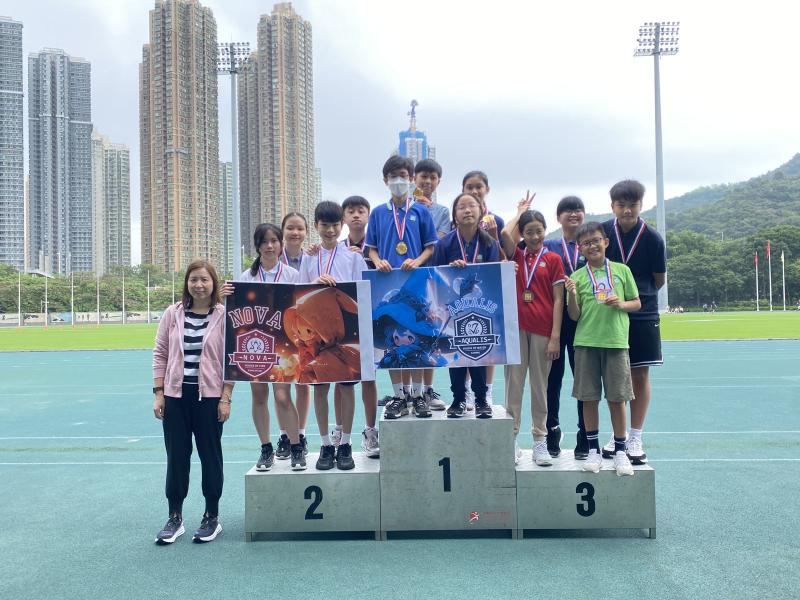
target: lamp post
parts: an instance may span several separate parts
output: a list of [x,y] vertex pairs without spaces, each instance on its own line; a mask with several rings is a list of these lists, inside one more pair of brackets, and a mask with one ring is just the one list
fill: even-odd
[[[635,51],[634,57],[652,56],[654,60],[655,131],[656,153],[657,228],[666,243],[667,231],[666,227],[663,172],[662,139],[660,89],[660,77],[659,62],[660,56],[677,54],[679,48],[678,44],[679,22],[646,22],[639,28],[638,47]],[[666,279],[664,286],[659,290],[658,299],[659,312],[663,312],[668,304],[668,290]]]
[[239,195],[238,176],[238,148],[236,76],[250,55],[250,42],[229,42],[218,44],[217,72],[230,74],[231,92],[231,120],[232,172],[232,244],[227,245],[226,252],[232,245],[233,251],[233,277],[237,275],[242,271],[241,260],[241,255],[235,251],[241,244]]

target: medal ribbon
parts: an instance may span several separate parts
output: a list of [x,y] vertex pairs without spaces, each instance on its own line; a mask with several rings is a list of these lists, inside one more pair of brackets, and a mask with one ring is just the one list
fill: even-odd
[[[273,281],[275,283],[279,282],[282,275],[283,269],[283,264],[278,260],[277,266],[277,270],[274,276]],[[264,270],[263,266],[260,266],[259,269],[260,278],[262,282],[267,282],[267,274],[268,272]]]
[[398,218],[397,209],[394,202],[390,200],[390,203],[393,214],[396,230],[398,234],[399,238],[399,242],[403,242],[404,234],[406,227],[406,221],[408,216],[408,212],[410,204],[410,198],[406,198],[405,211],[402,223],[400,223]]
[[[587,264],[586,267],[588,273],[591,281],[593,294],[596,294],[599,290],[599,284],[591,266],[592,265]],[[605,259],[604,266],[609,287],[609,292],[613,292],[613,280],[611,274],[610,264],[608,259]]]
[[479,239],[476,232],[475,240],[476,244],[474,253],[471,262],[467,257],[465,246],[460,235],[460,232],[456,229],[457,238],[458,240],[462,257],[465,262],[470,263],[468,262],[474,263],[477,257],[479,248]]
[[[282,252],[282,256],[284,261],[286,265],[291,266],[290,258],[288,256],[286,252],[285,247]],[[299,260],[298,271],[300,266],[302,266],[303,259],[304,255],[302,248],[299,256]]]
[[614,229],[617,242],[619,246],[623,263],[627,264],[634,253],[646,228],[645,221],[641,220],[639,229],[629,252],[626,257],[625,249],[622,242],[618,220],[614,219]]
[[322,265],[322,250],[321,248],[318,254],[318,273],[320,277],[323,274],[330,274],[333,264],[338,248],[338,243],[330,253],[325,270],[323,272]]
[[523,263],[524,269],[525,285],[525,289],[528,290],[530,289],[531,283],[535,278],[536,269],[542,256],[547,249],[543,246],[542,246],[533,263],[533,267],[529,274],[527,257],[529,256],[528,249],[525,250]]
[[574,257],[571,257],[569,252],[568,245],[566,242],[564,237],[562,237],[561,242],[563,252],[570,270],[570,274],[574,273],[577,268],[579,257],[579,248],[577,242],[575,244],[575,248]]

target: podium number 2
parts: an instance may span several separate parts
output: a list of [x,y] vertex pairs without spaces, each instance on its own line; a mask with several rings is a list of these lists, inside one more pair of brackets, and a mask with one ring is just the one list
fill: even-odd
[[450,457],[443,457],[437,464],[442,467],[443,471],[443,492],[451,492],[451,485],[450,462]]
[[576,505],[577,509],[577,513],[581,516],[588,517],[594,514],[595,510],[595,502],[594,497],[595,489],[590,483],[582,482],[576,486],[576,493],[583,494],[580,498],[583,502]]
[[315,511],[322,501],[323,495],[321,488],[317,486],[310,486],[305,489],[304,496],[305,500],[310,500],[313,496],[313,501],[308,508],[305,514],[305,520],[319,520],[323,519],[323,513],[316,513]]

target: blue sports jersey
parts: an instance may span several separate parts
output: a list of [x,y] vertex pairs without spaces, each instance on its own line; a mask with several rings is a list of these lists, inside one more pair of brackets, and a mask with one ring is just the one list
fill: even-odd
[[[434,253],[429,262],[430,266],[436,266],[447,265],[456,260],[463,259],[463,257],[456,230],[453,230],[438,241],[434,250]],[[468,263],[472,263],[475,255],[474,263],[479,263],[498,262],[500,259],[498,242],[492,238],[489,246],[479,241],[479,236],[475,235],[469,242],[464,245]],[[476,256],[476,244],[479,244]]]
[[558,239],[552,239],[544,240],[543,244],[548,250],[557,254],[561,257],[564,271],[567,276],[571,276],[574,271],[582,267],[586,264],[586,258],[578,251],[577,261],[575,261],[576,241],[567,242],[567,250],[569,253],[569,259],[565,256],[561,238]]
[[[376,248],[380,258],[388,261],[393,268],[399,268],[406,259],[416,259],[426,247],[434,245],[438,240],[434,223],[429,210],[423,205],[416,203],[412,199],[407,215],[403,241],[407,247],[407,253],[399,254],[396,249],[399,239],[391,204],[391,200],[376,207],[370,214],[366,235],[366,247]],[[402,222],[406,212],[404,206],[397,210],[398,224]]]

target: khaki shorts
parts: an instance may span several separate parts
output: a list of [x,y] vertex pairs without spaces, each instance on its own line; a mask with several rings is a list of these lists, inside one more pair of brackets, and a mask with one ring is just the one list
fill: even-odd
[[580,401],[600,401],[603,389],[608,402],[627,402],[633,399],[633,393],[628,350],[575,346],[575,359],[574,382],[572,396]]

